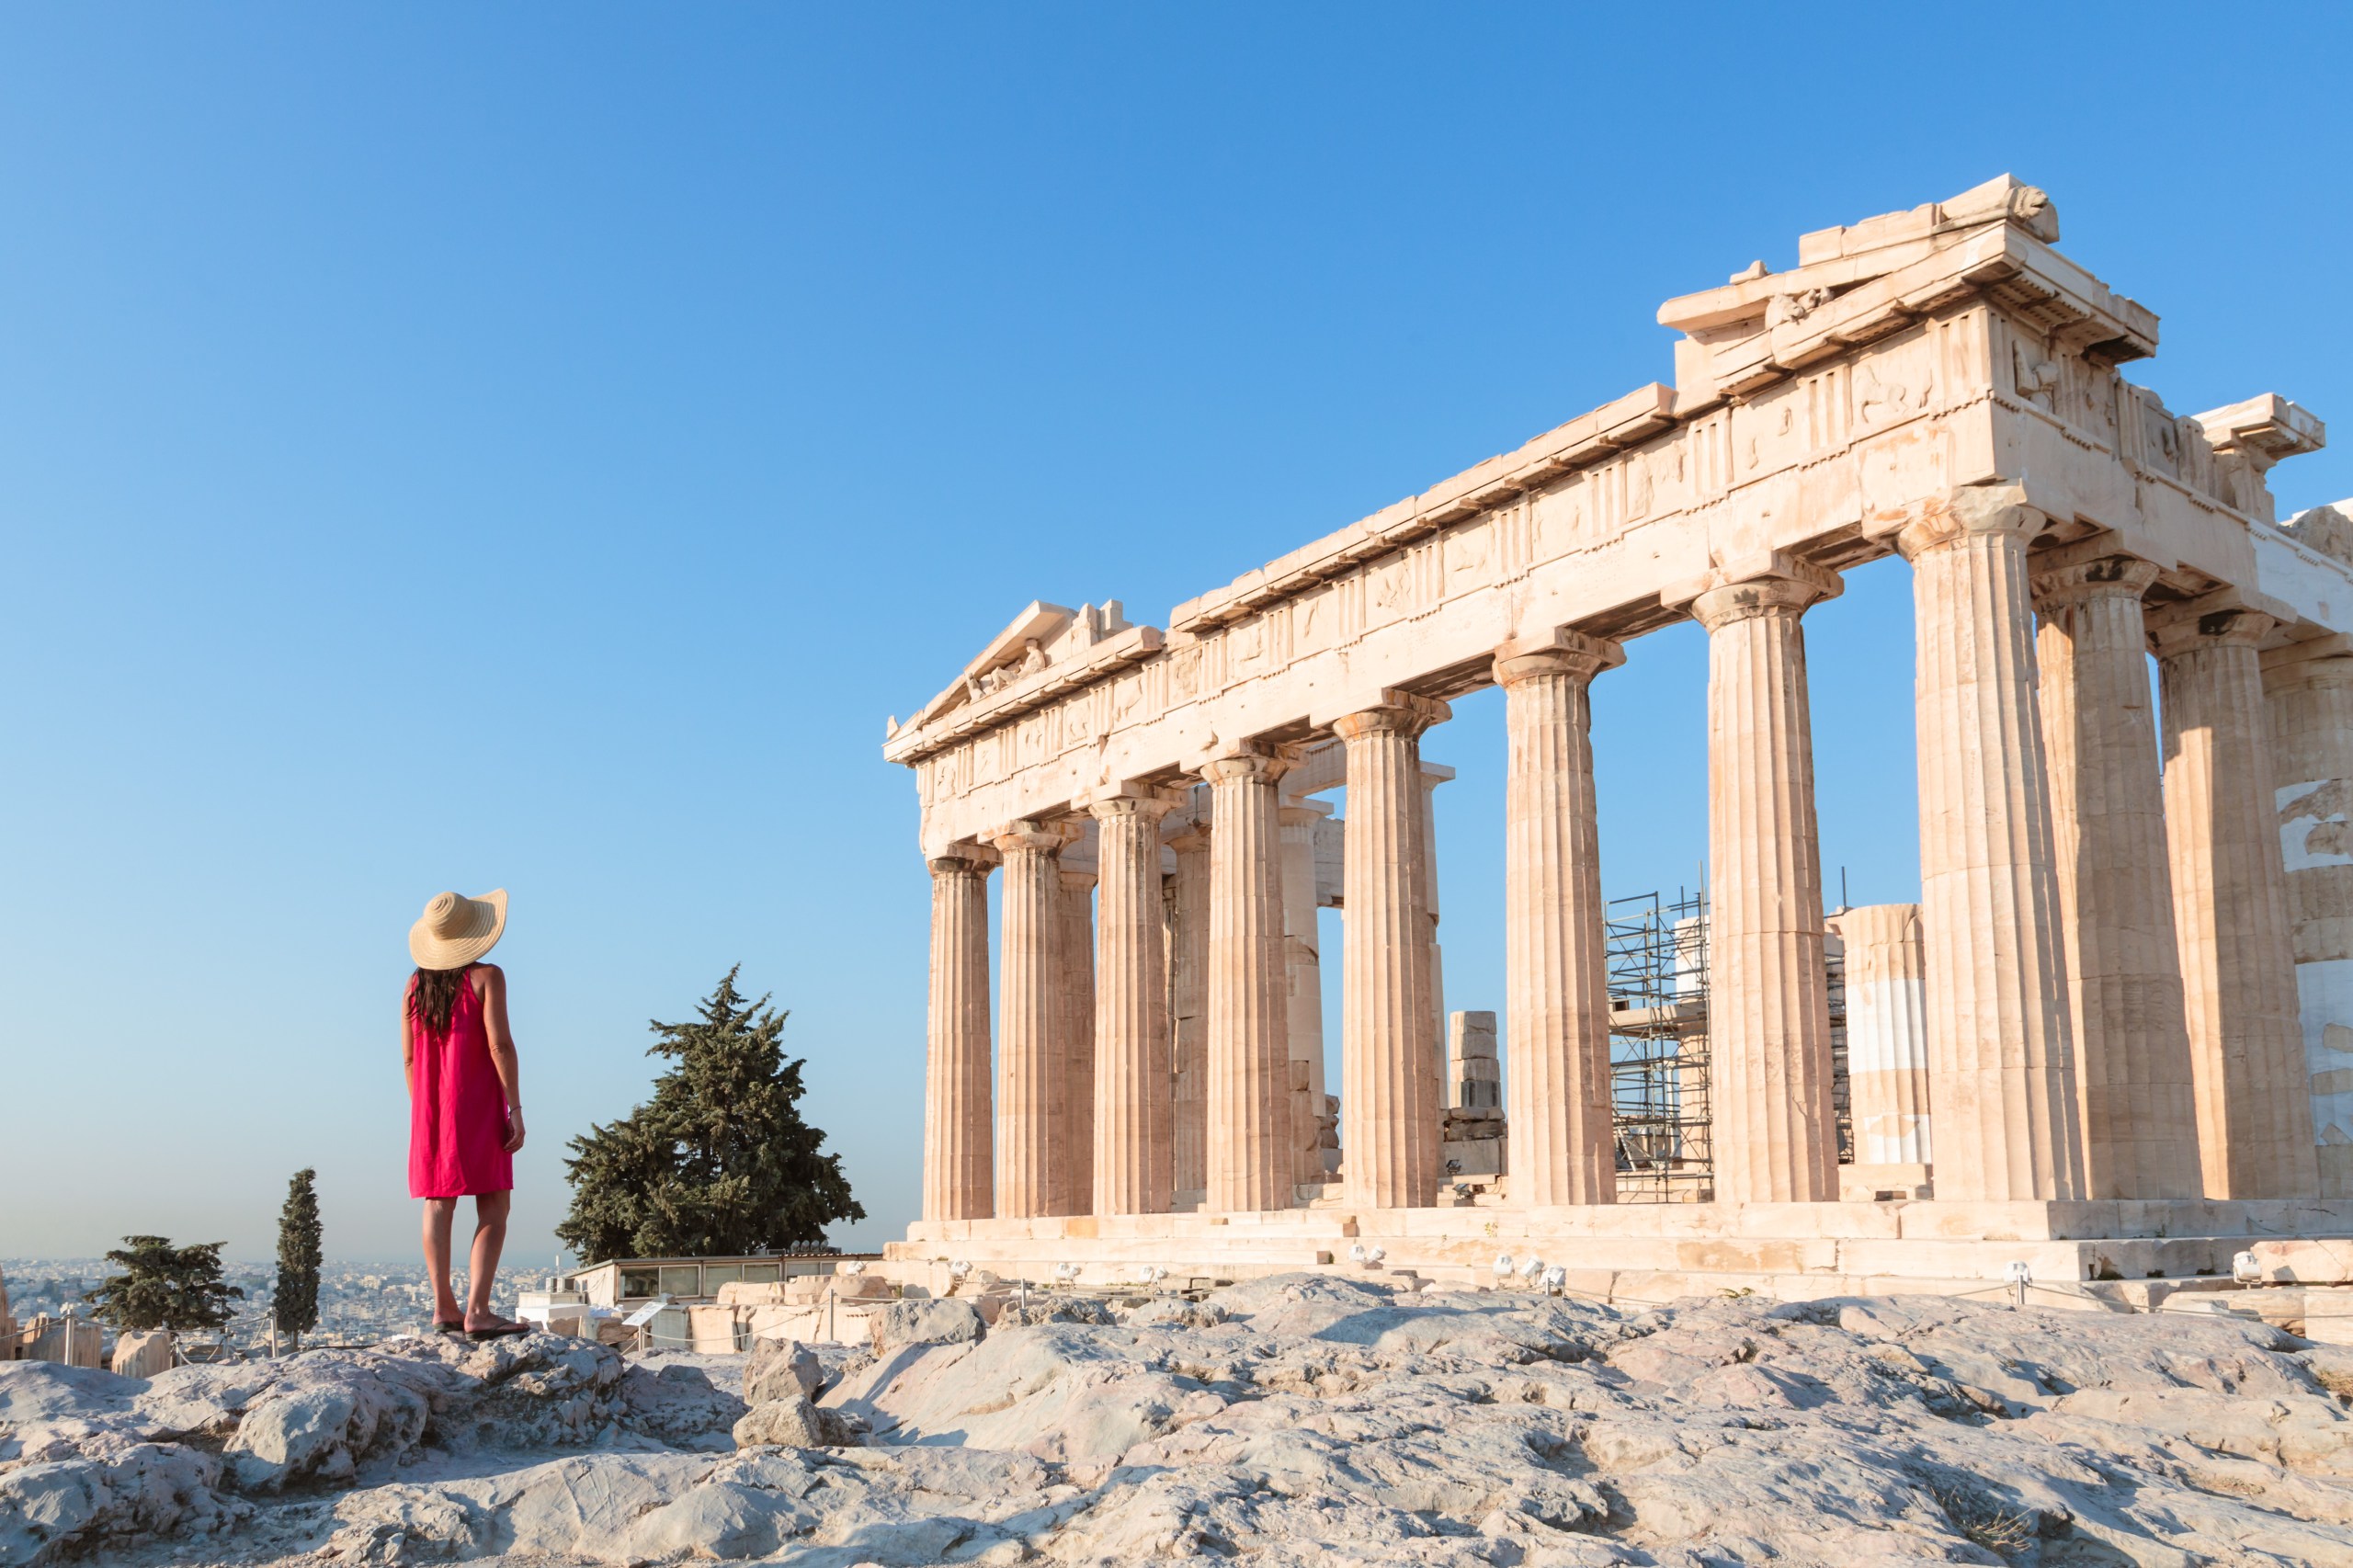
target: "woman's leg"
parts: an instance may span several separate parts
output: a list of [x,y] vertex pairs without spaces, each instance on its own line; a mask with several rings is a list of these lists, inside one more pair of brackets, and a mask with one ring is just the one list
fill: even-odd
[[490,1306],[495,1274],[503,1246],[512,1194],[503,1191],[476,1195],[477,1228],[472,1243],[470,1262],[470,1286],[465,1317],[469,1328],[484,1326],[494,1321]]
[[432,1318],[437,1324],[457,1321],[460,1315],[451,1287],[451,1244],[455,1199],[428,1199],[424,1201],[423,1224],[423,1250],[434,1302]]

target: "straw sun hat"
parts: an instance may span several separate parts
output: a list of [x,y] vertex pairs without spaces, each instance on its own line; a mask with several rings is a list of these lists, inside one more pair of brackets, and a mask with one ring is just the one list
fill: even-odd
[[409,932],[409,949],[417,966],[426,970],[458,970],[482,958],[501,938],[506,916],[507,894],[502,888],[475,900],[447,891],[432,898]]

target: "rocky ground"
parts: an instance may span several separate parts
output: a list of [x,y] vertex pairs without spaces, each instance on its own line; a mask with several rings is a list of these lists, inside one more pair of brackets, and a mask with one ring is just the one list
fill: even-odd
[[2353,1357],[2239,1319],[2023,1310],[1926,1297],[1778,1304],[1760,1298],[1692,1300],[1649,1311],[1509,1293],[1414,1292],[1356,1278],[1290,1275],[1127,1310],[1033,1302],[986,1324],[962,1301],[901,1303],[881,1315],[872,1352],[625,1362],[608,1350],[548,1335],[483,1346],[422,1338],[250,1367],[178,1369],[148,1383],[38,1364],[0,1366],[0,1563],[625,1563],[726,1559],[820,1565],[1245,1559],[1256,1563],[1534,1564],[2353,1564]]

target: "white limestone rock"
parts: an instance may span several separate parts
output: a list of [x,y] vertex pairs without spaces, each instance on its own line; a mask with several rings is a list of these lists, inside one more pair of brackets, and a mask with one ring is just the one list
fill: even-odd
[[10,1568],[51,1561],[70,1551],[101,1551],[112,1543],[196,1529],[213,1530],[233,1524],[251,1513],[249,1505],[222,1498],[214,1492],[222,1463],[210,1454],[176,1444],[135,1444],[97,1459],[72,1459],[19,1465],[0,1471],[0,1563]]
[[824,1379],[818,1355],[807,1345],[797,1341],[755,1337],[748,1352],[744,1376],[743,1396],[746,1403],[756,1408],[764,1402],[794,1393],[805,1399],[815,1398]]
[[872,1314],[870,1321],[875,1355],[886,1357],[911,1346],[972,1343],[981,1339],[988,1331],[977,1311],[968,1301],[949,1298],[920,1298],[898,1301]]
[[806,1395],[795,1390],[789,1394],[757,1403],[733,1427],[733,1437],[739,1448],[775,1446],[802,1448],[825,1446],[826,1437],[817,1409]]
[[[381,1386],[426,1390],[437,1366],[453,1377],[397,1481],[365,1459],[331,1506],[315,1488],[344,1483],[324,1468],[256,1500],[267,1517],[233,1539],[284,1542],[285,1561],[635,1563],[771,1559],[811,1564],[1052,1562],[1071,1566],[1218,1556],[1269,1568],[1329,1564],[1661,1565],[1770,1562],[1787,1568],[1856,1568],[1859,1563],[2353,1564],[2353,1351],[2310,1346],[2246,1319],[2025,1310],[1933,1297],[1836,1301],[1690,1300],[1647,1311],[1506,1292],[1404,1291],[1364,1278],[1296,1276],[1245,1283],[1201,1303],[1156,1305],[1108,1324],[1053,1321],[933,1341],[927,1316],[809,1403],[790,1352],[771,1352],[739,1452],[687,1451],[712,1435],[695,1424],[744,1404],[693,1364],[632,1368],[601,1385],[624,1410],[584,1453],[517,1452],[504,1470],[494,1444],[445,1452],[434,1433],[479,1437],[474,1414],[494,1398],[556,1407],[598,1390],[602,1363],[566,1364],[551,1350],[401,1352]],[[101,1483],[99,1460],[0,1461],[1,1564],[42,1562],[98,1542],[139,1565],[267,1561],[215,1528],[216,1556],[188,1534],[140,1550],[138,1534],[218,1500],[201,1448],[149,1442],[145,1451],[196,1465],[185,1485]],[[142,1399],[180,1419],[244,1399],[231,1459],[254,1450],[275,1402],[358,1387],[351,1365],[333,1362],[243,1396],[219,1381],[150,1394],[47,1377],[0,1385],[0,1406],[128,1453]],[[870,1446],[817,1446],[839,1421],[871,1423]],[[653,1415],[679,1418],[680,1442],[655,1437]]]

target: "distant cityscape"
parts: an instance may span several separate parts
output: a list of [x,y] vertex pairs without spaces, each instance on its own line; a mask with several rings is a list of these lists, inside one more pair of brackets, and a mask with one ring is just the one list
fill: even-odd
[[[319,1294],[320,1324],[304,1338],[305,1345],[366,1345],[427,1327],[431,1302],[422,1263],[330,1262],[323,1264]],[[57,1314],[70,1302],[86,1311],[85,1300],[115,1269],[102,1258],[0,1258],[0,1281],[5,1284],[8,1312],[22,1324],[41,1313]],[[267,1341],[276,1273],[274,1262],[224,1260],[223,1279],[244,1291],[236,1316],[222,1335],[232,1346],[258,1346]],[[543,1288],[552,1270],[540,1264],[500,1268],[493,1298],[497,1310],[511,1313],[518,1290]],[[462,1296],[466,1282],[460,1267],[455,1287]]]

